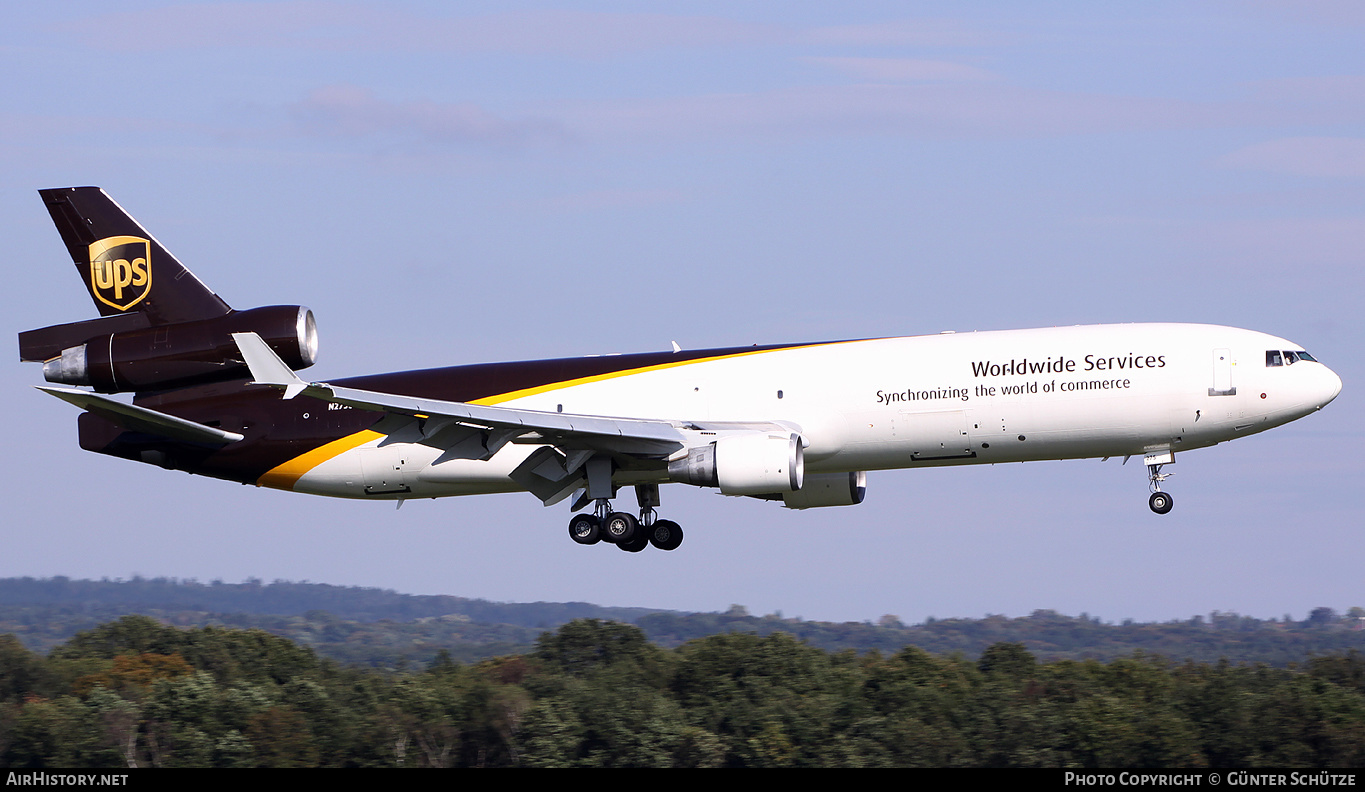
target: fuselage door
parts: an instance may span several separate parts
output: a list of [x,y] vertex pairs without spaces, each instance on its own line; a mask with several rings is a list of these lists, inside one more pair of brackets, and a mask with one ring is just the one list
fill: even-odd
[[1208,392],[1208,396],[1236,396],[1236,391],[1232,376],[1232,361],[1230,349],[1214,349],[1212,354],[1213,376],[1213,383]]
[[394,443],[387,445],[360,449],[359,453],[364,480],[366,494],[376,495],[402,493],[410,492],[408,457],[411,447],[403,443]]
[[962,410],[931,412],[901,412],[897,418],[896,443],[908,446],[914,460],[923,460],[968,457],[973,456],[966,412]]

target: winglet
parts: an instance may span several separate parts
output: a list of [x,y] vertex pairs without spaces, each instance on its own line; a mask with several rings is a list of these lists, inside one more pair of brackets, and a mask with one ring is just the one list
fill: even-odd
[[232,333],[233,338],[242,354],[255,383],[284,388],[284,400],[292,399],[307,387],[308,383],[297,377],[294,371],[290,369],[256,332]]

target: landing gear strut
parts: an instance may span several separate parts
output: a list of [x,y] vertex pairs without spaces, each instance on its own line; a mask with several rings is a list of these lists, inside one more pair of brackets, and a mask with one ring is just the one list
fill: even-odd
[[1171,511],[1173,504],[1173,497],[1161,489],[1162,482],[1172,474],[1161,472],[1163,465],[1174,461],[1174,454],[1170,452],[1155,454],[1150,454],[1144,460],[1147,466],[1151,494],[1149,498],[1149,507],[1154,513],[1163,515]]
[[[658,519],[655,509],[660,503],[657,483],[635,486],[639,510],[638,518],[627,512],[613,511],[610,497],[593,497],[593,512],[573,515],[569,523],[569,535],[578,544],[593,544],[602,541],[615,545],[625,552],[639,552],[650,545],[662,550],[672,551],[681,545],[683,537],[682,529],[675,521]],[[590,488],[576,508],[585,507],[587,497],[601,493],[606,488]]]

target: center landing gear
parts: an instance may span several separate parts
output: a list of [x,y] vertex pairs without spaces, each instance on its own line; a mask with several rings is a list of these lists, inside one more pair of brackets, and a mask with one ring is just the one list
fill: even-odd
[[586,545],[595,544],[601,540],[600,523],[594,515],[588,514],[577,514],[572,516],[568,528],[570,537],[577,543]]
[[586,545],[605,541],[627,552],[639,552],[650,545],[662,550],[671,551],[680,546],[683,539],[683,531],[675,521],[658,519],[654,507],[659,505],[658,484],[636,485],[636,493],[640,508],[639,519],[627,512],[612,511],[610,498],[595,498],[593,513],[575,514],[568,523],[569,536],[577,543]]
[[[612,543],[622,546],[629,545],[640,533],[638,520],[628,513],[620,512],[609,512],[603,523],[603,538]],[[599,510],[610,507],[609,501],[598,504]]]
[[679,524],[670,520],[659,520],[649,527],[649,542],[659,549],[670,551],[676,549],[681,543],[683,539],[683,531]]
[[1173,496],[1161,490],[1161,483],[1172,474],[1161,472],[1163,465],[1174,461],[1174,454],[1169,452],[1154,454],[1148,454],[1144,460],[1148,469],[1149,485],[1151,492],[1149,499],[1149,507],[1154,513],[1164,515],[1171,511],[1173,504]]

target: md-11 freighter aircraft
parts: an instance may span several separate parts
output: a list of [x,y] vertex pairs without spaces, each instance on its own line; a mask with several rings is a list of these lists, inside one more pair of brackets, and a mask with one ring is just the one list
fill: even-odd
[[[311,311],[298,305],[231,310],[98,187],[39,191],[102,317],[20,333],[21,360],[42,361],[45,380],[69,387],[40,388],[85,410],[78,422],[81,448],[231,481],[328,496],[399,500],[527,490],[548,506],[574,496],[569,533],[580,544],[608,541],[625,550],[676,549],[683,537],[678,523],[657,517],[660,483],[683,483],[778,502],[795,509],[859,504],[869,470],[1059,459],[1141,456],[1148,470],[1151,510],[1163,515],[1173,507],[1161,470],[1179,453],[1260,432],[1318,411],[1340,393],[1341,379],[1293,342],[1255,331],[1199,324],[1128,324],[967,333],[636,354],[473,365],[307,383],[294,373],[316,361],[318,335]],[[622,487],[635,487],[639,516],[611,506]],[[131,404],[101,394],[134,393]]]

